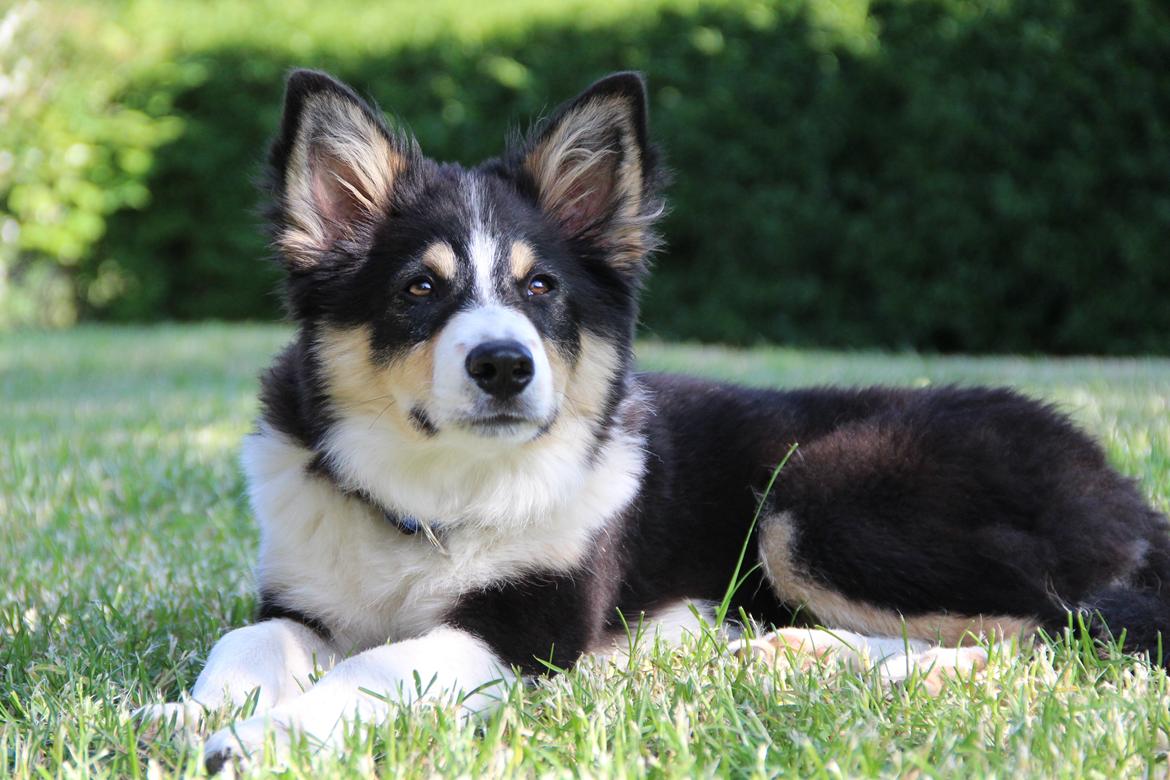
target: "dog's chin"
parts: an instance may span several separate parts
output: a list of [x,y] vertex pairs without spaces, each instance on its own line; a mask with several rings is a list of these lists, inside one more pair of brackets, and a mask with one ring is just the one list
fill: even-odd
[[462,431],[477,437],[496,440],[502,442],[524,443],[538,438],[546,432],[550,426],[550,421],[535,419],[529,417],[505,413],[480,415],[462,417],[455,426]]

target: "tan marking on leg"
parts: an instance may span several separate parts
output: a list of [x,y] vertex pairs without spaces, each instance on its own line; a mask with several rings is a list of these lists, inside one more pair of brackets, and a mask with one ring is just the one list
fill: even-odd
[[349,329],[324,327],[318,337],[317,352],[321,361],[330,399],[343,415],[371,414],[393,421],[402,432],[415,436],[421,435],[409,421],[409,414],[413,406],[425,400],[432,379],[434,359],[432,341],[424,341],[406,354],[384,366],[374,360],[369,326]]
[[1037,627],[1033,620],[1017,616],[934,614],[905,617],[898,612],[847,598],[822,585],[806,574],[794,557],[794,534],[792,518],[788,512],[769,517],[761,524],[760,551],[766,573],[778,596],[788,604],[806,606],[821,624],[877,636],[896,637],[904,636],[952,645],[969,643],[982,636],[1004,639],[1014,636],[1023,638],[1032,635]]
[[440,241],[432,244],[423,252],[422,261],[427,268],[446,281],[450,281],[455,277],[457,269],[457,260],[454,250],[446,241]]
[[511,271],[513,278],[519,281],[524,279],[530,274],[536,263],[536,256],[534,251],[528,243],[523,241],[513,241],[511,248],[509,258]]

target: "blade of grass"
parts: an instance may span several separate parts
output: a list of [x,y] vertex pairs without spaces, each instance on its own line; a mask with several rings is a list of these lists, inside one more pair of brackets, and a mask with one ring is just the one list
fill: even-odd
[[781,471],[798,448],[799,443],[793,443],[771,474],[764,491],[759,500],[751,523],[742,545],[737,562],[727,589],[715,614],[715,627],[723,627],[733,597],[750,575],[759,565],[754,566],[741,577],[741,573],[748,549],[764,505]]

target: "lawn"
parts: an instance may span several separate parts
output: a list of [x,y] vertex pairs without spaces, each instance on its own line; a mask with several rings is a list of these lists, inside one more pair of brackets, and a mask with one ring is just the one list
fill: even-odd
[[[6,586],[0,596],[0,777],[164,776],[202,772],[198,748],[169,738],[143,742],[129,714],[143,702],[172,697],[192,683],[215,638],[247,620],[253,607],[250,570],[256,539],[248,514],[235,452],[255,413],[256,375],[289,333],[279,327],[209,325],[0,335],[0,567]],[[871,676],[816,669],[774,675],[728,658],[714,642],[698,640],[679,650],[645,647],[627,664],[592,664],[550,682],[511,690],[509,702],[484,724],[461,724],[446,710],[406,713],[382,731],[358,736],[344,758],[296,755],[288,776],[574,775],[639,776],[1144,776],[1166,773],[1170,737],[1170,691],[1165,674],[1121,655],[1103,659],[1071,642],[995,654],[990,675],[973,681],[955,681],[936,699],[917,686],[883,690]],[[1164,510],[1170,508],[1170,361],[931,357],[761,349],[745,351],[645,343],[639,351],[645,368],[692,371],[758,384],[865,383],[1006,383],[1053,401],[1104,441],[1111,458]]]

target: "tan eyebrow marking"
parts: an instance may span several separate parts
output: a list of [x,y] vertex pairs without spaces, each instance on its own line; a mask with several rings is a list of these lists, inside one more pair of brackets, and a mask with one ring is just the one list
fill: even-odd
[[438,275],[448,281],[456,276],[457,260],[454,250],[448,243],[440,241],[432,244],[427,248],[422,257],[423,264]]
[[534,268],[536,261],[536,256],[534,251],[528,243],[521,241],[514,241],[511,246],[510,257],[510,266],[513,277],[518,280],[525,278]]

